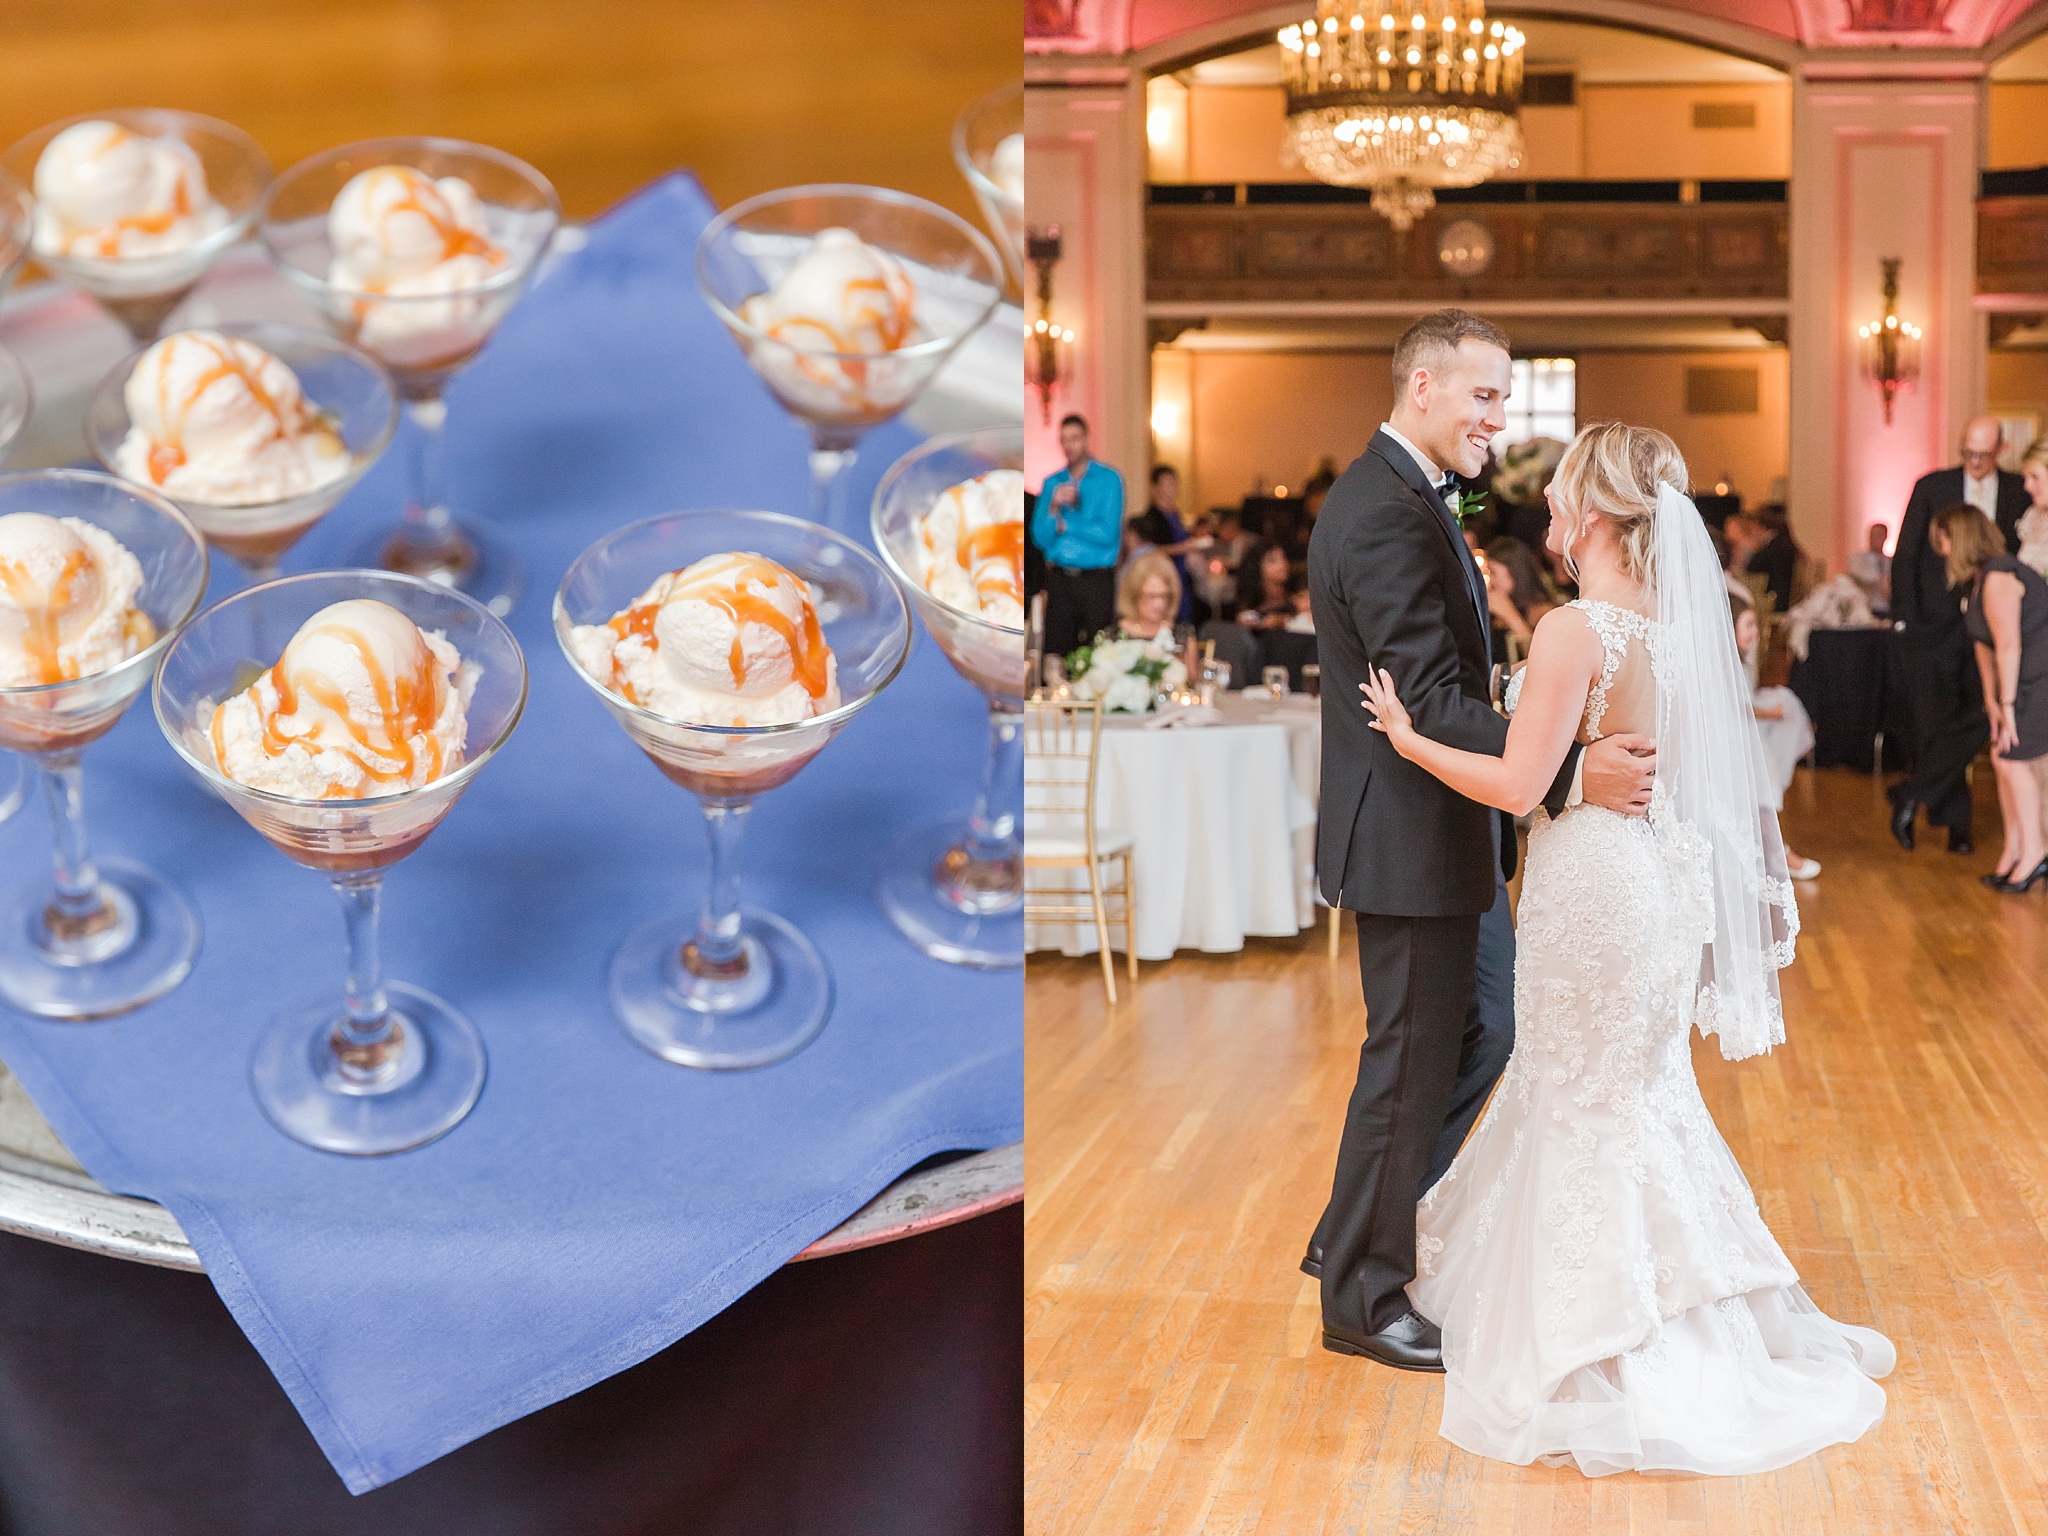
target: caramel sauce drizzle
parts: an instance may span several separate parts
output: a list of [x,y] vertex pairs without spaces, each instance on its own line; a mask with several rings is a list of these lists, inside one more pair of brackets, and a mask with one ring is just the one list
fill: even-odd
[[[1001,522],[970,530],[960,487],[949,487],[945,495],[955,502],[957,533],[953,558],[960,568],[969,573],[981,603],[996,595],[1022,602],[1023,523]],[[921,531],[928,558],[927,567],[934,575],[938,554],[928,516]]]
[[23,651],[35,669],[38,686],[71,680],[78,675],[74,667],[67,670],[60,655],[60,613],[70,603],[73,586],[90,561],[84,551],[74,550],[67,554],[55,584],[44,590],[33,579],[24,563],[0,560],[0,589],[23,612],[26,622]]
[[169,369],[159,369],[157,379],[157,413],[165,428],[165,438],[152,442],[146,465],[153,482],[161,487],[171,472],[186,462],[183,434],[187,418],[207,389],[221,379],[239,377],[272,420],[272,439],[296,435],[304,427],[303,407],[289,411],[264,388],[257,371],[233,353],[194,333],[185,333],[180,340],[207,350],[215,360],[174,405],[170,392]]
[[[378,168],[368,174],[398,181],[404,190],[399,198],[385,206],[377,216],[380,226],[397,214],[408,212],[416,213],[426,220],[442,244],[442,253],[436,262],[444,262],[463,255],[479,255],[494,267],[505,261],[505,251],[486,236],[468,230],[455,223],[445,201],[424,175],[408,167],[388,166]],[[383,292],[383,287],[373,285],[370,291]],[[423,200],[431,195],[434,206]],[[366,189],[365,201],[370,197],[370,189]]]
[[[880,335],[885,352],[903,348],[914,326],[915,287],[905,275],[901,300],[882,278],[849,278],[842,288],[842,308],[851,315],[850,327],[871,321]],[[765,327],[764,334],[798,350],[795,359],[799,370],[814,382],[830,387],[837,386],[829,368],[804,355],[802,348],[816,349],[816,342],[791,333],[811,332],[824,339],[825,349],[839,354],[838,367],[860,393],[866,389],[867,362],[861,357],[848,355],[863,352],[827,320],[799,315]],[[864,300],[856,295],[875,295]]]
[[[706,568],[685,580],[688,570],[669,572],[656,599],[615,616],[608,624],[619,639],[638,634],[654,645],[654,623],[661,607],[672,601],[691,598],[707,602],[724,612],[736,627],[727,662],[736,692],[745,689],[749,670],[742,639],[745,624],[760,624],[781,637],[791,658],[793,677],[814,701],[823,696],[829,686],[828,665],[830,655],[806,587],[791,572],[764,557],[736,552],[702,563]],[[749,590],[755,584],[771,589],[786,584],[796,589],[802,606],[800,627],[764,596]],[[618,688],[633,704],[642,702],[628,685]]]
[[[368,786],[349,788],[330,780],[313,798],[367,798],[411,782],[424,754],[428,770],[422,784],[442,776],[445,757],[432,729],[438,717],[441,682],[435,657],[424,648],[420,662],[409,674],[387,677],[365,635],[343,624],[325,624],[295,637],[295,641],[316,633],[340,640],[354,652],[369,678],[378,708],[374,722],[357,721],[343,692],[319,677],[294,677],[281,657],[267,675],[279,698],[275,710],[260,711],[263,749],[267,757],[278,757],[294,744],[306,745],[305,738],[285,736],[278,728],[280,718],[298,713],[301,694],[331,712],[351,735],[353,748],[323,741],[322,748],[338,751],[363,772]],[[217,764],[226,772],[226,755],[222,732],[224,706],[215,710],[210,735]],[[397,766],[385,769],[378,760],[392,761]]]
[[[194,212],[188,167],[180,162],[176,168],[172,207],[165,212],[123,216],[91,234],[92,254],[109,258],[118,257],[121,235],[130,231],[161,235]],[[137,135],[119,125],[114,125],[115,131],[94,157],[103,156]]]

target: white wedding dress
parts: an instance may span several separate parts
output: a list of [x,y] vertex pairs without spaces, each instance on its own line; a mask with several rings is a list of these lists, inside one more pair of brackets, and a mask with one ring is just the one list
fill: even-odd
[[[1515,1050],[1488,1108],[1449,1171],[1419,1204],[1415,1309],[1442,1329],[1446,1384],[1442,1434],[1468,1451],[1512,1463],[1573,1463],[1588,1476],[1633,1469],[1740,1475],[1777,1469],[1830,1444],[1853,1441],[1881,1421],[1894,1348],[1876,1331],[1830,1320],[1806,1296],[1702,1100],[1692,1068],[1688,1021],[1712,914],[1702,847],[1658,807],[1641,819],[1582,804],[1533,828],[1519,909]],[[1655,734],[1657,626],[1629,609],[1574,603],[1603,643],[1604,668],[1586,703],[1581,740],[1626,730]]]

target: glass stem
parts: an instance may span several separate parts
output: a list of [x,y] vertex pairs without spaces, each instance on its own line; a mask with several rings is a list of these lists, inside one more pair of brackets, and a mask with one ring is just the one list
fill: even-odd
[[92,931],[106,912],[99,877],[89,852],[84,815],[81,754],[76,750],[45,755],[38,759],[53,827],[54,861],[54,890],[45,918],[58,938],[76,938]]
[[943,854],[934,873],[943,897],[965,912],[987,914],[1007,910],[1023,898],[1021,811],[1024,757],[1023,717],[1014,700],[991,699],[989,711],[989,746],[966,839]]
[[346,981],[343,1016],[333,1031],[330,1042],[340,1062],[343,1077],[369,1083],[392,1069],[403,1040],[397,1022],[390,1010],[383,983],[380,947],[380,917],[382,872],[337,877],[331,882],[342,907],[345,927]]
[[415,429],[408,436],[409,446],[407,503],[404,514],[410,535],[421,542],[431,542],[446,538],[451,521],[445,491],[445,442],[443,429],[447,412],[445,403],[439,396],[408,401],[407,413]]
[[811,423],[813,446],[809,458],[812,481],[809,514],[812,521],[841,533],[857,536],[847,525],[847,514],[844,504],[851,471],[856,459],[859,434]]
[[711,861],[708,884],[695,938],[684,946],[684,966],[699,977],[738,978],[748,969],[741,936],[738,850],[745,831],[752,801],[701,797]]

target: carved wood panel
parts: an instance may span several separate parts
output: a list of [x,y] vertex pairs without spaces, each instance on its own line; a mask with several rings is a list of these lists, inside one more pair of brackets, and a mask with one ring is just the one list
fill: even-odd
[[1983,199],[1978,204],[1978,292],[2048,293],[2048,196]]
[[[1399,233],[1365,205],[1217,204],[1156,204],[1147,207],[1148,298],[1157,301],[1280,301],[1386,299],[1482,302],[1507,298],[1592,297],[1783,297],[1787,290],[1786,211],[1782,205],[1648,204],[1462,204],[1442,206]],[[1437,258],[1438,236],[1448,224],[1466,220],[1481,224],[1493,238],[1494,256],[1486,272],[1465,279],[1449,275]]]

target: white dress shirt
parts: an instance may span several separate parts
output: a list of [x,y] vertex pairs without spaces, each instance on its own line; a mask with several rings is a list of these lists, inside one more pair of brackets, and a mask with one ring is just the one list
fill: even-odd
[[1995,523],[1997,511],[1998,485],[1998,474],[1995,468],[1991,474],[1981,479],[1972,476],[1965,472],[1964,498],[1967,503],[1975,507]]

